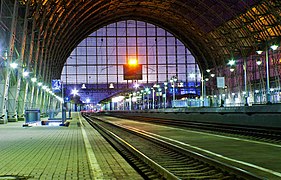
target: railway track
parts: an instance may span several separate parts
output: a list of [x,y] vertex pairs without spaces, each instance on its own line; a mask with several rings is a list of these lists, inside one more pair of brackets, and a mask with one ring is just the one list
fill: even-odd
[[245,138],[256,140],[273,143],[281,143],[281,129],[279,128],[254,127],[238,125],[223,124],[215,123],[197,122],[191,121],[177,120],[173,120],[158,118],[153,118],[136,116],[132,117],[128,116],[114,116],[117,117],[124,118],[136,121],[146,122],[150,122],[152,123],[170,125],[175,126],[181,128],[186,128],[206,131],[214,133],[232,134],[233,135],[243,136]]
[[218,161],[194,152],[182,148],[132,128],[114,124],[91,117],[83,115],[86,120],[105,137],[130,164],[146,179],[261,179],[258,177],[235,167],[224,164]]

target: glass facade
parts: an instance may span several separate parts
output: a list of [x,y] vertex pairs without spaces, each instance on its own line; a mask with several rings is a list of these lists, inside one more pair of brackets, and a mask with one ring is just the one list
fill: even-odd
[[199,69],[194,57],[182,42],[181,42],[171,34],[163,29],[151,24],[145,22],[132,20],[128,20],[110,24],[92,33],[77,46],[68,58],[65,64],[62,72],[61,79],[67,85],[84,84],[94,90],[109,88],[110,84],[113,85],[115,90],[119,90],[130,87],[133,83],[124,79],[123,74],[123,65],[127,63],[130,58],[138,59],[138,63],[142,65],[142,80],[138,80],[138,84],[145,86],[162,83],[169,80],[172,76],[177,76],[179,82],[183,82],[187,89],[185,91],[190,87],[190,93],[199,94],[201,77]]

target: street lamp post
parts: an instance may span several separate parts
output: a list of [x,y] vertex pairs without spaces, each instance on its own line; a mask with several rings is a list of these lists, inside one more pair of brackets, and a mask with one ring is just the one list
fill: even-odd
[[244,56],[243,62],[244,60],[243,64],[244,62],[243,66],[244,74],[244,89],[245,93],[244,96],[245,104],[243,105],[248,106],[248,97],[249,95],[247,87],[247,61],[245,57]]
[[170,80],[171,84],[173,88],[173,98],[172,107],[175,107],[175,84],[177,81],[177,77],[176,76],[172,76]]
[[166,110],[167,104],[167,87],[168,83],[166,82],[164,82],[165,95],[164,98],[165,98],[164,101],[164,107]]
[[155,107],[154,103],[155,104],[154,94],[155,92],[155,89],[153,88],[155,85],[151,88],[152,92],[152,109],[156,108]]
[[[270,77],[269,64],[269,49],[266,43],[265,53],[266,67],[266,99],[267,103],[265,104],[272,104],[271,100],[270,85],[270,79],[269,75]],[[273,50],[273,51],[277,49],[278,47],[277,45],[273,45],[269,47]],[[262,54],[263,51],[259,50],[257,51],[256,51],[259,55]]]
[[270,90],[269,73],[270,73],[269,70],[269,54],[267,46],[266,49],[266,90],[267,104],[271,104],[271,100],[269,99],[271,99]]
[[161,107],[161,96],[162,90],[159,85],[158,90],[158,102],[159,100],[158,105],[158,109],[162,108]]
[[149,102],[150,97],[149,99],[150,91],[150,89],[149,88],[145,88],[145,91],[147,95],[147,109],[151,108],[150,107]]

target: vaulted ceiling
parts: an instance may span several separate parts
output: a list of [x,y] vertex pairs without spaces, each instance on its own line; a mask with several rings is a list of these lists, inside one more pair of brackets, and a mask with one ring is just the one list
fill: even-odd
[[59,78],[64,64],[66,60],[74,48],[85,38],[94,31],[110,23],[127,19],[133,19],[145,21],[159,26],[171,32],[187,46],[196,58],[200,68],[205,69],[214,67],[222,64],[231,57],[238,58],[242,56],[247,56],[254,52],[255,48],[266,41],[270,41],[281,36],[281,8],[280,1],[270,0],[45,0],[39,1],[33,0],[29,2],[22,0],[21,3],[29,6],[29,15],[33,20],[29,30],[34,32],[40,44],[38,51],[41,52],[44,68],[42,73],[46,73],[48,78]]

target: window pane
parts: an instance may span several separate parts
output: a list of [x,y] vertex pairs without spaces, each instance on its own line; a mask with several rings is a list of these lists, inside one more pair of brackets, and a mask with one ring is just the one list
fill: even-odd
[[[143,64],[143,80],[139,80],[139,83],[146,84],[148,79],[148,83],[162,83],[172,76],[177,75],[180,80],[185,81],[187,76],[189,82],[196,83],[197,80],[200,84],[200,73],[194,57],[193,57],[188,49],[186,49],[182,42],[174,37],[173,35],[161,28],[149,23],[133,20],[128,20],[110,24],[94,32],[86,39],[82,40],[80,44],[76,47],[68,58],[66,64],[69,66],[65,66],[62,71],[62,78],[66,81],[72,81],[72,83],[87,83],[91,85],[90,88],[100,88],[107,89],[110,82],[114,83],[116,88],[119,87],[127,87],[127,83],[128,81],[123,79],[123,64],[127,63],[128,58],[134,57],[138,59],[139,64]],[[196,73],[195,77],[190,76],[191,73]],[[129,81],[129,87],[133,84]],[[76,77],[76,73],[81,75]],[[92,96],[97,96],[94,92]],[[93,97],[94,98],[98,99],[98,97]],[[99,97],[105,97],[103,95]]]

